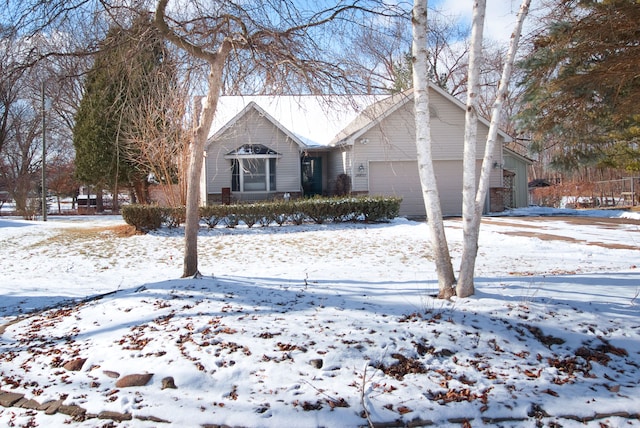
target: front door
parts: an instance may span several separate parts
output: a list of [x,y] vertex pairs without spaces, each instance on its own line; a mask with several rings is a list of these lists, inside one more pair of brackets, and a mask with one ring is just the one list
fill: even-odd
[[322,157],[308,157],[306,156],[302,158],[302,177],[301,177],[304,196],[322,195],[323,190],[322,187]]

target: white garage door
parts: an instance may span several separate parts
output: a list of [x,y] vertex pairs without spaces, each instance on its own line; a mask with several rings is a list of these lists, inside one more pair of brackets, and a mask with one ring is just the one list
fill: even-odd
[[[371,161],[369,167],[369,194],[374,195],[386,195],[401,196],[403,200],[400,211],[400,216],[415,217],[422,217],[426,216],[416,161]],[[460,161],[438,161],[435,165],[435,169],[439,190],[443,215],[448,216],[456,216],[461,214],[462,194],[462,170]]]

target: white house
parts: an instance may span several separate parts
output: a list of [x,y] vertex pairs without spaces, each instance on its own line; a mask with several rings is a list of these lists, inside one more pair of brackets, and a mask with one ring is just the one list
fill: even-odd
[[[202,201],[217,203],[227,198],[236,201],[252,201],[279,198],[286,194],[296,197],[320,194],[335,195],[338,182],[348,181],[352,194],[393,195],[403,197],[400,214],[409,217],[425,217],[425,210],[417,169],[412,92],[388,96],[277,96],[221,97],[206,152],[205,168],[202,186]],[[431,86],[430,98],[432,150],[441,200],[443,214],[450,216],[460,215],[462,203],[462,159],[465,105],[438,87]],[[496,149],[490,180],[491,190],[485,211],[502,211],[505,207],[526,206],[528,159],[518,155],[499,144]],[[478,173],[488,130],[488,123],[480,119],[478,131]],[[509,135],[499,132],[499,138],[502,143],[510,141]]]

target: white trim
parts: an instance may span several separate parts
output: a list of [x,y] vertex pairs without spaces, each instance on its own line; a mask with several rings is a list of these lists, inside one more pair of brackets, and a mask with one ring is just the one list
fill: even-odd
[[254,101],[250,101],[244,108],[214,134],[208,138],[205,150],[220,136],[235,124],[239,120],[252,109],[256,110],[259,114],[265,118],[299,146],[300,151],[306,150],[309,146],[274,118]]
[[257,154],[233,154],[231,155],[226,155],[225,154],[224,159],[277,159],[282,157],[282,155],[280,154],[261,154],[255,155]]
[[[400,108],[413,98],[413,89],[410,89],[400,94],[394,94],[369,106],[355,119],[356,121],[363,115],[371,115],[371,119],[349,135],[342,135],[344,130],[333,139],[329,146],[352,145],[364,134]],[[461,101],[441,88],[431,83],[428,89],[433,90],[455,105],[462,110],[466,111],[466,105]],[[498,135],[502,137],[504,143],[512,142],[513,138],[499,128]],[[380,106],[376,104],[382,104],[392,98],[398,98],[397,102],[388,107]],[[488,128],[491,123],[482,117],[478,117],[479,122]],[[371,110],[378,107],[382,111]]]
[[[269,159],[277,158],[277,155],[253,155],[251,156],[232,156],[228,158],[239,162],[238,168],[239,180],[239,189],[235,192],[244,193],[260,193],[277,191],[277,189],[271,189],[271,171]],[[264,179],[265,189],[253,190],[245,190],[245,168],[242,161],[250,159],[263,159],[265,163],[265,170]],[[232,173],[232,189],[233,187],[233,171]]]

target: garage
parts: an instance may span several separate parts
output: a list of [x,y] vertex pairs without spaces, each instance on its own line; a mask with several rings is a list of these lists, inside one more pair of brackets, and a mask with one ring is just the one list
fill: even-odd
[[[409,217],[426,217],[418,171],[417,161],[371,161],[369,165],[369,194],[374,195],[399,196],[403,198],[399,215]],[[436,161],[435,170],[439,188],[443,216],[457,216],[461,214],[462,198],[462,161]]]

